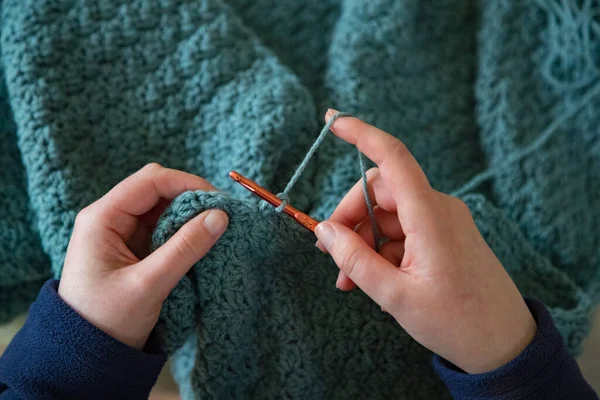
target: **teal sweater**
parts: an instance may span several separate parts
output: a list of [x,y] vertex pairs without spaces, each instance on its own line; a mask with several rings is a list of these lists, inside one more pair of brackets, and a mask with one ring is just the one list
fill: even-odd
[[[159,246],[192,216],[209,207],[223,208],[230,216],[231,226],[216,246],[180,283],[165,304],[158,328],[184,397],[390,398],[442,398],[449,395],[429,364],[430,355],[360,291],[347,294],[335,289],[336,266],[315,248],[313,235],[254,199],[226,176],[233,168],[275,192],[280,191],[317,134],[327,107],[348,111],[402,139],[413,152],[436,189],[462,197],[470,207],[480,230],[524,295],[540,298],[549,308],[570,352],[577,353],[588,330],[590,310],[600,297],[600,61],[599,21],[587,1],[311,0],[132,0],[87,2],[72,0],[3,0],[1,24],[0,189],[0,321],[24,311],[48,276],[59,276],[76,213],[135,170],[152,161],[203,176],[223,191],[219,194],[187,192],[174,201],[157,226],[152,241]],[[359,175],[355,149],[331,136],[326,140],[290,196],[293,205],[319,219],[326,218]]]

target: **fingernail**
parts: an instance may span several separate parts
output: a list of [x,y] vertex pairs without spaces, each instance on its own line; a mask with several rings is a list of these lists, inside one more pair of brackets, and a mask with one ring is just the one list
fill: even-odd
[[325,222],[320,222],[315,229],[315,233],[318,239],[324,247],[328,250],[333,244],[336,235],[334,230],[329,223]]
[[226,213],[220,210],[210,210],[204,219],[204,224],[206,228],[213,237],[216,237],[222,234],[225,230],[227,226],[228,222],[228,217]]
[[336,288],[339,289],[340,289],[340,286],[341,274],[338,274],[338,276],[336,282]]
[[327,121],[336,114],[339,112],[335,109],[329,108],[326,113],[326,121]]

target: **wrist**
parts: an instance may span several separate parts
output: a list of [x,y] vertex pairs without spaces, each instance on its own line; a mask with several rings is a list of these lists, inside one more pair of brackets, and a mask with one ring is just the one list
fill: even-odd
[[543,399],[550,398],[595,398],[593,390],[585,381],[581,374],[576,362],[568,352],[560,333],[556,327],[549,312],[540,301],[533,299],[527,299],[526,303],[536,323],[536,333],[530,344],[515,358],[501,367],[487,373],[473,375],[460,370],[450,362],[438,356],[433,356],[433,367],[447,386],[453,398],[481,399],[486,398],[529,398]]
[[25,389],[28,395],[22,398],[47,398],[49,391],[57,398],[114,398],[115,393],[122,394],[126,398],[148,398],[149,393],[166,361],[166,356],[159,347],[158,339],[154,334],[143,352],[137,351],[110,336],[90,323],[68,305],[58,294],[58,281],[50,280],[42,288],[36,301],[32,304],[25,325],[8,347],[2,357],[2,372],[14,377],[12,381],[13,387]]
[[521,318],[493,339],[483,346],[478,345],[477,350],[468,357],[457,360],[454,364],[468,374],[480,374],[489,372],[504,366],[516,358],[524,351],[534,338],[537,330],[537,325],[530,311],[524,303],[524,308]]
[[[157,321],[160,307],[148,316],[142,318],[136,317],[131,313],[123,312],[129,308],[126,304],[126,298],[119,302],[122,306],[119,308],[119,312],[115,312],[114,307],[111,307],[111,302],[100,296],[89,295],[77,290],[73,290],[72,286],[65,284],[61,281],[57,290],[57,293],[61,300],[83,319],[110,337],[138,351],[143,351],[152,329]],[[96,293],[93,291],[87,291],[91,293]]]

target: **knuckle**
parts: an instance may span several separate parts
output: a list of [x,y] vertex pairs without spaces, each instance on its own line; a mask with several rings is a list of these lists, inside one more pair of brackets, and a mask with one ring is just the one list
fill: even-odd
[[366,175],[369,180],[375,178],[379,173],[379,168],[377,167],[371,167],[366,173]]
[[470,210],[466,203],[463,200],[456,197],[451,196],[452,203],[453,207],[456,211],[457,212],[463,215],[465,214],[469,214],[470,216]]
[[393,145],[393,146],[390,151],[390,153],[394,155],[394,157],[401,158],[403,158],[411,154],[405,144],[401,141],[400,140],[396,140]]
[[195,260],[197,253],[196,249],[190,236],[184,231],[180,231],[175,242],[176,247],[181,256],[188,260]]
[[147,173],[154,173],[164,168],[160,165],[161,164],[154,162],[153,162],[146,164],[141,170]]
[[357,272],[357,268],[360,264],[362,260],[362,257],[360,249],[354,246],[348,246],[343,249],[342,264],[342,270],[350,277],[354,276]]
[[75,221],[75,225],[78,226],[84,226],[88,225],[91,221],[93,217],[93,213],[89,205],[81,210],[79,212],[76,216]]

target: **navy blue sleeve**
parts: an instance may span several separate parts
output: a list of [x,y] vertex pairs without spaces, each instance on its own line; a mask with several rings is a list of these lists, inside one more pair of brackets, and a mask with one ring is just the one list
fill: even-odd
[[509,363],[495,370],[482,374],[468,374],[441,357],[434,355],[434,368],[447,386],[454,399],[484,400],[527,399],[531,400],[576,399],[583,400],[599,398],[583,377],[575,359],[567,352],[562,339],[546,307],[536,299],[526,299],[527,304],[537,324],[537,331],[532,341],[522,353]]
[[156,338],[153,333],[144,351],[138,351],[116,340],[91,324],[66,304],[57,293],[58,281],[52,280],[44,284],[36,301],[32,306],[24,326],[13,339],[0,359],[0,399],[147,399],[150,392],[166,360],[165,355],[159,350]]

